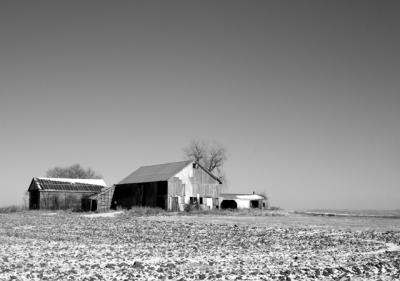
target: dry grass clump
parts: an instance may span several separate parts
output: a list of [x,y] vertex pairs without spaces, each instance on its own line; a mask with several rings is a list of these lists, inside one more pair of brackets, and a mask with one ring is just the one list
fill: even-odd
[[289,212],[282,210],[273,210],[251,209],[226,209],[222,210],[216,209],[212,209],[214,210],[191,210],[188,212],[181,212],[177,214],[182,215],[206,215],[227,216],[287,216]]
[[23,206],[11,205],[12,206],[0,207],[0,213],[12,213],[21,212],[25,210],[25,208]]
[[227,209],[221,210],[217,209],[209,210],[205,210],[193,208],[188,209],[182,212],[172,212],[164,210],[160,208],[146,207],[133,207],[130,209],[125,211],[124,213],[129,216],[135,216],[139,217],[144,216],[194,216],[202,215],[217,216],[285,216],[289,215],[287,211],[281,210],[272,210],[250,209]]
[[164,210],[160,208],[146,207],[133,207],[125,212],[129,215],[132,216],[147,216],[162,215],[166,215],[167,212]]

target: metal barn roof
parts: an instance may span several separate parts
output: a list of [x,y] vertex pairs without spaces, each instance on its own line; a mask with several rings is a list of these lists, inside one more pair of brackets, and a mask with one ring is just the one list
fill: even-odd
[[265,196],[257,194],[245,194],[227,193],[223,193],[225,194],[220,194],[219,197],[228,200],[233,200],[237,199],[248,200],[262,200],[266,199]]
[[166,181],[175,175],[187,166],[193,162],[192,160],[187,160],[185,161],[176,162],[147,166],[143,166],[139,168],[118,183],[118,185],[124,184],[139,183],[161,181]]
[[65,182],[76,183],[80,183],[94,185],[100,185],[106,187],[107,187],[107,185],[103,179],[88,179],[70,178],[49,178],[41,177],[37,179],[53,181],[61,182],[59,181]]
[[32,182],[37,186],[30,185],[29,190],[36,188],[40,190],[51,191],[69,191],[90,192],[99,192],[103,189],[107,187],[106,183],[101,179],[77,179],[55,178],[33,178]]

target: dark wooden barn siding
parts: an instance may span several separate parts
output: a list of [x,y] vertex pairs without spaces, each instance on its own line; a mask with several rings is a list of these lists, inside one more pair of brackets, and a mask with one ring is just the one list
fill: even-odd
[[78,192],[56,191],[30,191],[30,209],[37,209],[49,209],[54,210],[63,209],[82,210],[82,199],[86,199],[91,195],[93,195],[93,192]]
[[166,181],[162,181],[158,182],[138,183],[128,184],[116,185],[112,202],[112,208],[122,207],[123,208],[130,208],[134,206],[141,206],[156,207],[165,208],[167,205],[167,191],[168,187]]
[[97,195],[95,199],[97,203],[97,210],[100,211],[106,211],[110,209],[113,196],[115,188],[116,187],[112,186],[103,191],[99,194]]
[[[89,197],[94,195],[99,192],[102,186],[84,184],[82,185],[78,183],[77,185],[71,187],[71,183],[55,182],[53,187],[51,181],[38,178],[33,178],[28,190],[29,194],[29,209],[44,209],[57,210],[61,209],[65,210],[86,211],[90,210],[90,202]],[[44,186],[39,185],[39,182],[43,180]]]

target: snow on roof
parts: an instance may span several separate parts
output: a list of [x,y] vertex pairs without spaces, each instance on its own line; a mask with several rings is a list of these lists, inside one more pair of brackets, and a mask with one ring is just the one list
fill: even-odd
[[28,191],[38,190],[49,191],[70,191],[85,192],[98,193],[107,188],[107,186],[103,179],[83,179],[61,178],[33,178],[29,187]]
[[81,183],[94,185],[98,185],[102,186],[107,187],[107,185],[103,179],[86,179],[68,178],[49,178],[41,177],[37,179],[59,182],[79,183]]
[[255,194],[238,194],[230,193],[226,193],[224,194],[220,194],[220,196],[219,197],[224,199],[231,200],[239,199],[246,200],[262,200],[266,199],[263,195]]

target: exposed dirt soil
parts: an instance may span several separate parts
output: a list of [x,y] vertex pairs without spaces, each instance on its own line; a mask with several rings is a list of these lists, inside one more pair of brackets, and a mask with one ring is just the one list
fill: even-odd
[[355,218],[345,220],[325,218],[318,219],[295,215],[280,217],[260,217],[176,216],[135,217],[126,212],[110,216],[89,216],[60,212],[55,215],[47,216],[40,212],[0,214],[0,280],[187,280],[389,280],[400,280],[400,220],[389,220],[381,219],[379,225],[373,220],[362,220]]

